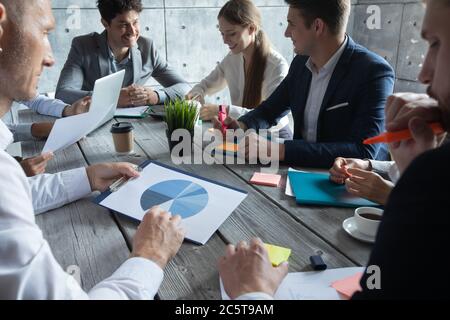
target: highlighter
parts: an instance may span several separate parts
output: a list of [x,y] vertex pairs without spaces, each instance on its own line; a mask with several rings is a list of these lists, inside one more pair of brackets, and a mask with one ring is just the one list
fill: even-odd
[[[367,145],[379,143],[391,143],[406,140],[412,139],[412,135],[409,129],[393,132],[386,132],[380,135],[375,137],[369,138],[363,141],[364,144]],[[438,135],[445,132],[443,126],[437,122],[429,124],[435,135]]]

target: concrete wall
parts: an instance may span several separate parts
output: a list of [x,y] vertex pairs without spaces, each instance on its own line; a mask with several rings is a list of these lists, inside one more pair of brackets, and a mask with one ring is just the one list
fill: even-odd
[[[141,17],[142,35],[153,38],[159,50],[166,56],[167,60],[183,74],[190,83],[196,83],[206,76],[227,53],[227,48],[223,44],[218,29],[216,17],[220,8],[226,1],[222,0],[143,0],[145,8]],[[370,0],[352,0],[353,8],[348,32],[357,41],[385,57],[396,69],[398,78],[395,90],[425,90],[416,83],[416,77],[420,68],[426,48],[425,44],[420,38],[420,27],[423,9],[419,0]],[[40,92],[50,92],[55,90],[60,71],[66,59],[73,37],[94,31],[101,32],[100,16],[95,6],[96,0],[53,0],[54,15],[57,21],[56,31],[50,35],[57,63],[54,67],[46,71],[40,85]],[[277,50],[281,52],[289,62],[294,58],[291,41],[283,36],[287,24],[286,20],[287,8],[283,0],[253,0],[261,9],[263,16],[263,26]],[[217,95],[213,100],[229,102],[227,91]]]

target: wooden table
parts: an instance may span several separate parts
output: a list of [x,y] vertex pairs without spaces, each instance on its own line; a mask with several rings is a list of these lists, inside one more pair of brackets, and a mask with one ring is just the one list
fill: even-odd
[[[165,269],[165,277],[156,299],[220,299],[219,275],[217,269],[218,258],[223,255],[226,245],[258,236],[265,242],[291,248],[290,272],[311,271],[308,257],[320,251],[329,268],[363,266],[367,263],[371,247],[348,236],[342,228],[342,222],[354,214],[352,209],[298,206],[294,199],[284,195],[287,167],[281,165],[280,172],[284,177],[281,188],[260,187],[248,184],[251,175],[260,168],[255,165],[218,165],[179,165],[181,169],[240,188],[248,192],[248,196],[204,246],[200,246],[185,242],[177,255]],[[73,265],[80,267],[82,287],[87,290],[113,273],[128,257],[138,223],[122,216],[116,215],[97,205],[90,198],[80,200],[55,210],[39,215],[36,219],[50,245],[56,258],[63,268]],[[102,162],[128,161],[137,164],[150,159],[174,166],[170,158],[164,123],[151,118],[131,121],[135,127],[135,156],[117,156],[109,129],[114,120],[95,131],[86,138],[62,151],[56,152],[55,157],[48,165],[47,172],[51,173]],[[44,145],[42,141],[22,142],[24,158],[38,154]],[[20,112],[20,122],[54,121],[54,118],[37,115],[28,110]]]

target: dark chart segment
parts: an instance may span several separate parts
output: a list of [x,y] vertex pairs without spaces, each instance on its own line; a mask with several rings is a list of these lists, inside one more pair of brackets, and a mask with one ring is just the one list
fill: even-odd
[[189,218],[199,213],[207,206],[209,198],[208,193],[204,188],[197,184],[186,180],[170,180],[161,182],[150,187],[143,193],[140,203],[143,210],[147,210],[155,206],[158,206],[165,210],[170,212],[174,215],[179,215],[183,218]]

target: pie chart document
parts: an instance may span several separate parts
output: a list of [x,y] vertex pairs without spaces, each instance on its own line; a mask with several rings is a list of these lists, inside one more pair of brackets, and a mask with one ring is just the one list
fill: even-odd
[[103,200],[99,204],[114,211],[131,217],[140,221],[148,210],[154,206],[158,206],[174,215],[180,215],[183,219],[181,224],[187,231],[186,238],[196,243],[205,244],[208,240],[220,226],[224,222],[246,197],[246,192],[192,175],[151,161],[142,171],[139,178],[129,181],[117,191],[112,193]]

